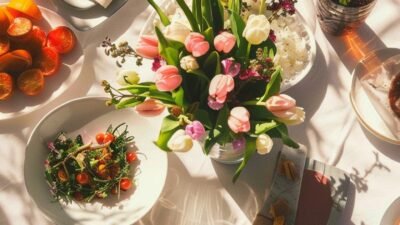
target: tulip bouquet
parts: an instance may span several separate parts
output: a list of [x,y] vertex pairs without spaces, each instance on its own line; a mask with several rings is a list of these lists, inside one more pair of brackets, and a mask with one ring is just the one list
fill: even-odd
[[[273,1],[269,3],[260,0],[258,14],[243,15],[249,5],[239,0],[193,0],[190,7],[184,0],[175,0],[179,7],[178,15],[169,16],[152,0],[147,0],[158,13],[160,24],[154,27],[154,35],[142,35],[135,48],[129,48],[132,55],[137,56],[138,64],[144,58],[153,60],[152,69],[155,73],[154,82],[140,82],[137,73],[121,73],[119,80],[126,86],[117,89],[104,82],[105,89],[111,96],[110,104],[114,104],[117,108],[134,107],[140,114],[148,116],[157,115],[168,109],[168,115],[164,118],[156,144],[160,148],[166,151],[183,152],[190,150],[195,139],[202,142],[206,155],[216,145],[223,146],[230,142],[235,150],[243,152],[243,159],[233,179],[235,181],[254,152],[265,155],[271,150],[273,143],[272,138],[279,138],[288,146],[298,148],[298,144],[289,137],[287,125],[295,125],[304,121],[305,114],[302,108],[297,106],[295,100],[288,95],[280,94],[281,76],[281,69],[273,64],[273,59],[277,49],[274,43],[274,34],[270,27],[270,21],[279,16],[284,16],[285,12],[294,13],[293,1],[287,0]],[[267,9],[271,16],[266,17]]]

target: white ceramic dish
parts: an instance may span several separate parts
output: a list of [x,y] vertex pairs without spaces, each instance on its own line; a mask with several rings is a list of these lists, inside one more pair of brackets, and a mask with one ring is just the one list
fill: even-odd
[[[61,57],[61,65],[59,70],[55,75],[45,78],[45,84],[44,91],[37,96],[26,96],[18,90],[15,90],[12,97],[6,101],[0,101],[0,120],[12,119],[35,111],[52,101],[61,95],[76,81],[80,74],[84,60],[83,50],[78,40],[76,45],[73,51]],[[40,9],[44,18],[38,25],[47,32],[58,26],[69,26],[67,22],[54,12],[40,6]]]
[[64,1],[68,4],[78,9],[83,9],[81,10],[89,9],[95,6],[96,4],[96,3],[90,0],[62,0]]
[[[57,224],[80,224],[84,225],[111,224],[132,224],[146,214],[157,200],[163,188],[165,182],[167,169],[167,158],[166,153],[158,149],[152,142],[158,135],[158,127],[162,121],[152,118],[145,118],[138,115],[132,109],[116,110],[112,107],[105,106],[105,97],[85,97],[70,101],[60,106],[49,113],[40,121],[33,131],[27,144],[24,167],[24,177],[27,190],[37,206],[48,218]],[[135,144],[138,149],[140,162],[135,179],[135,188],[131,191],[121,193],[120,201],[114,196],[104,200],[91,203],[79,203],[74,202],[68,205],[62,202],[54,202],[49,191],[48,186],[44,178],[44,161],[48,153],[46,143],[53,140],[60,131],[64,131],[73,136],[81,133],[83,138],[88,137],[93,138],[96,133],[104,130],[111,124],[115,126],[123,122],[127,123],[129,134],[135,136]]]
[[[297,34],[304,38],[309,53],[307,65],[303,69],[303,70],[299,72],[289,79],[282,81],[281,88],[281,93],[289,89],[297,84],[306,77],[309,73],[315,61],[316,55],[316,43],[315,38],[311,30],[306,23],[303,17],[299,13],[295,15],[301,22],[304,27],[304,31]],[[154,10],[147,20],[142,29],[139,36],[146,34],[154,34],[154,22],[158,15]],[[159,6],[165,11],[167,15],[174,11],[177,7],[173,1],[169,0],[164,0]]]
[[400,197],[399,197],[392,203],[386,211],[381,221],[380,225],[396,225],[400,224]]
[[[52,0],[56,8],[56,11],[62,16],[77,29],[81,31],[86,31],[91,29],[101,24],[109,18],[121,8],[129,0],[113,0],[107,8],[103,8],[101,5],[89,0]],[[140,1],[141,3],[135,3],[143,6],[145,1]],[[105,36],[108,34],[104,34]]]
[[[350,95],[350,99],[354,110],[360,123],[371,133],[382,140],[393,144],[400,145],[400,141],[397,137],[393,135],[389,128],[387,127],[374,107],[370,101],[359,80],[357,77],[365,73],[366,69],[364,65],[361,60],[357,65],[353,71],[352,76],[353,76],[351,90]],[[372,56],[373,56],[378,60],[382,62],[394,55],[400,54],[400,49],[392,48],[386,48],[384,49],[378,50],[370,53],[365,59],[367,59]]]

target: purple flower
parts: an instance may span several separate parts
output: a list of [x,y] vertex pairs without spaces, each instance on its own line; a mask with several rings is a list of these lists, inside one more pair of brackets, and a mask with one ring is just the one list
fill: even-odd
[[236,63],[234,60],[230,59],[224,59],[223,61],[222,59],[223,70],[225,75],[229,75],[233,77],[234,77],[239,74],[241,68],[241,64],[240,63]]
[[244,80],[246,80],[252,78],[259,78],[261,77],[259,73],[257,71],[250,69],[248,69],[244,71],[239,75],[239,79]]
[[284,10],[285,11],[291,15],[292,15],[296,12],[294,4],[294,2],[290,0],[285,0],[281,2],[282,6],[282,7]]
[[273,42],[277,41],[276,40],[276,36],[273,30],[272,29],[270,30],[269,39]]
[[213,97],[209,96],[208,99],[208,105],[211,109],[216,110],[220,110],[224,105],[224,103],[220,103],[216,101]]
[[195,140],[199,140],[203,137],[205,133],[205,129],[202,123],[196,120],[197,121],[194,121],[190,124],[187,125],[185,129],[185,133],[191,137],[191,138]]
[[239,137],[241,138],[236,138],[238,139],[233,140],[232,145],[234,149],[234,150],[238,151],[244,149],[244,148],[246,145],[246,139],[243,137]]
[[162,66],[167,64],[165,62],[160,56],[155,58],[154,59],[154,60],[152,64],[152,71],[155,72]]

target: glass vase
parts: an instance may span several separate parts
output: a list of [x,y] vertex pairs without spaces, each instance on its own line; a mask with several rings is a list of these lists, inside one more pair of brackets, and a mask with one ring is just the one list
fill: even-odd
[[374,0],[364,5],[356,7],[344,6],[337,3],[333,0],[317,0],[317,14],[319,22],[323,31],[330,34],[335,35],[341,35],[358,28],[365,20],[368,16],[376,3],[376,0]]
[[209,157],[214,160],[221,163],[228,164],[235,164],[239,163],[243,160],[245,149],[244,147],[240,149],[235,149],[233,148],[233,144],[229,142],[222,145],[221,145],[217,143],[212,147],[209,153]]

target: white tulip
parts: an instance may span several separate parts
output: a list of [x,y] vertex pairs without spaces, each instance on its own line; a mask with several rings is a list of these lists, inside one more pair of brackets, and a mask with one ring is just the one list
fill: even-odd
[[268,39],[270,31],[270,24],[266,16],[262,15],[250,15],[247,22],[246,26],[243,32],[243,37],[245,37],[248,42],[253,45],[256,45],[260,44]]
[[174,40],[179,42],[184,43],[187,36],[190,34],[191,30],[186,24],[180,21],[172,21],[169,25],[165,27],[164,32],[164,36],[169,39]]
[[258,136],[256,140],[256,147],[257,151],[260,155],[264,155],[269,153],[272,149],[273,145],[273,142],[271,138],[266,134],[262,134]]
[[303,108],[301,107],[296,107],[288,111],[288,116],[284,118],[279,118],[278,120],[286,124],[287,125],[297,125],[303,123],[305,119],[305,112]]
[[195,70],[199,68],[199,66],[196,60],[193,56],[189,55],[184,57],[180,60],[180,65],[183,70],[187,71],[191,71]]
[[190,136],[186,134],[184,130],[183,129],[179,129],[172,135],[167,144],[167,147],[171,150],[175,152],[185,152],[189,151],[192,147],[193,146],[193,142]]
[[121,85],[121,86],[125,86],[133,84],[135,84],[139,83],[140,79],[140,78],[137,72],[132,70],[122,70],[117,73],[117,83]]

